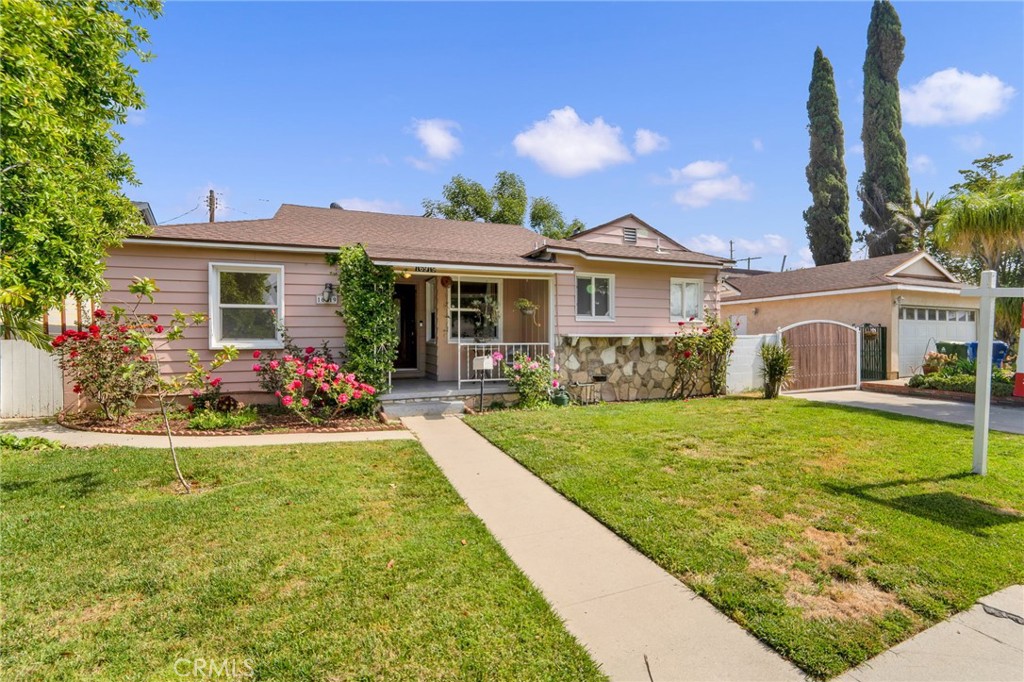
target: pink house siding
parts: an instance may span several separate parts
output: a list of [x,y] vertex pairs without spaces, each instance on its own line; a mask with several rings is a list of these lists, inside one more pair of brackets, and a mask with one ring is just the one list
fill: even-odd
[[701,279],[704,283],[704,305],[718,312],[717,269],[590,261],[574,256],[559,256],[559,262],[574,265],[577,274],[614,275],[614,321],[576,321],[576,295],[575,274],[557,274],[556,290],[557,330],[558,336],[584,336],[591,337],[632,335],[645,336],[669,336],[678,330],[678,323],[670,318],[670,282],[672,278]]
[[610,223],[595,228],[577,237],[577,241],[583,241],[616,245],[627,244],[624,240],[624,228],[632,228],[636,230],[636,241],[634,245],[638,247],[655,248],[660,247],[664,250],[677,251],[682,250],[671,239],[663,238],[657,233],[638,220],[631,216],[625,216]]
[[[337,306],[315,304],[316,296],[328,282],[337,283],[336,272],[326,263],[323,255],[264,251],[252,251],[139,244],[127,244],[109,254],[105,276],[110,287],[101,304],[126,306],[134,301],[126,289],[134,276],[153,277],[160,289],[154,304],[143,303],[140,312],[159,314],[164,322],[176,308],[184,312],[209,312],[209,263],[271,264],[284,266],[284,317],[290,334],[297,344],[318,346],[325,339],[336,353],[344,346],[344,323],[335,313]],[[241,350],[237,360],[222,367],[216,374],[223,377],[228,391],[235,394],[259,392],[252,370],[251,350]],[[208,324],[188,330],[185,338],[174,343],[174,361],[169,365],[174,372],[187,371],[183,350],[190,348],[196,350],[205,363],[217,352],[210,349]]]

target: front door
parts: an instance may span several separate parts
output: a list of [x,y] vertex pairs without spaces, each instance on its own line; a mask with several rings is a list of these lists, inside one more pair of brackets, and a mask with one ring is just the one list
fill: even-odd
[[417,344],[416,307],[415,302],[416,286],[412,284],[395,284],[394,291],[394,300],[396,304],[396,329],[398,336],[397,355],[395,369],[417,369]]

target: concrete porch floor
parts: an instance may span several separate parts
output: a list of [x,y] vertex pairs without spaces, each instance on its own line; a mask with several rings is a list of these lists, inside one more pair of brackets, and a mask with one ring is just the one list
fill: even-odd
[[[393,384],[390,392],[380,395],[379,399],[383,403],[412,400],[436,399],[440,400],[479,396],[480,392],[480,386],[478,382],[464,382],[461,390],[457,381],[439,381],[423,378],[414,379],[393,379]],[[484,394],[488,395],[508,393],[511,389],[505,381],[487,381],[484,386]]]

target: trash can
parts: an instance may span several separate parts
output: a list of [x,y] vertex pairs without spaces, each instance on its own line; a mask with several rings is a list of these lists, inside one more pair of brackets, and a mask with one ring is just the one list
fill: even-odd
[[[993,341],[992,352],[992,362],[993,366],[997,367],[1001,366],[1007,355],[1009,347],[1004,341]],[[973,362],[977,361],[978,342],[970,342],[966,344],[967,346],[967,359]]]
[[951,357],[955,355],[958,359],[963,360],[968,359],[968,353],[967,344],[963,342],[949,341],[936,341],[936,350],[937,352]]

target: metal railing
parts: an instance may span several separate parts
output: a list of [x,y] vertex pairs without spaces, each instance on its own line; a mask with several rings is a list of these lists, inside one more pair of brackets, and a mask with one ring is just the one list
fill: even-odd
[[491,370],[474,370],[474,358],[492,356],[496,352],[501,354],[505,360],[511,362],[514,357],[521,353],[532,357],[546,357],[550,351],[551,345],[547,343],[525,343],[487,342],[483,343],[459,343],[457,350],[458,382],[460,390],[467,383],[475,384],[481,381],[488,382],[507,382],[504,371],[504,366],[502,362],[494,362]]

